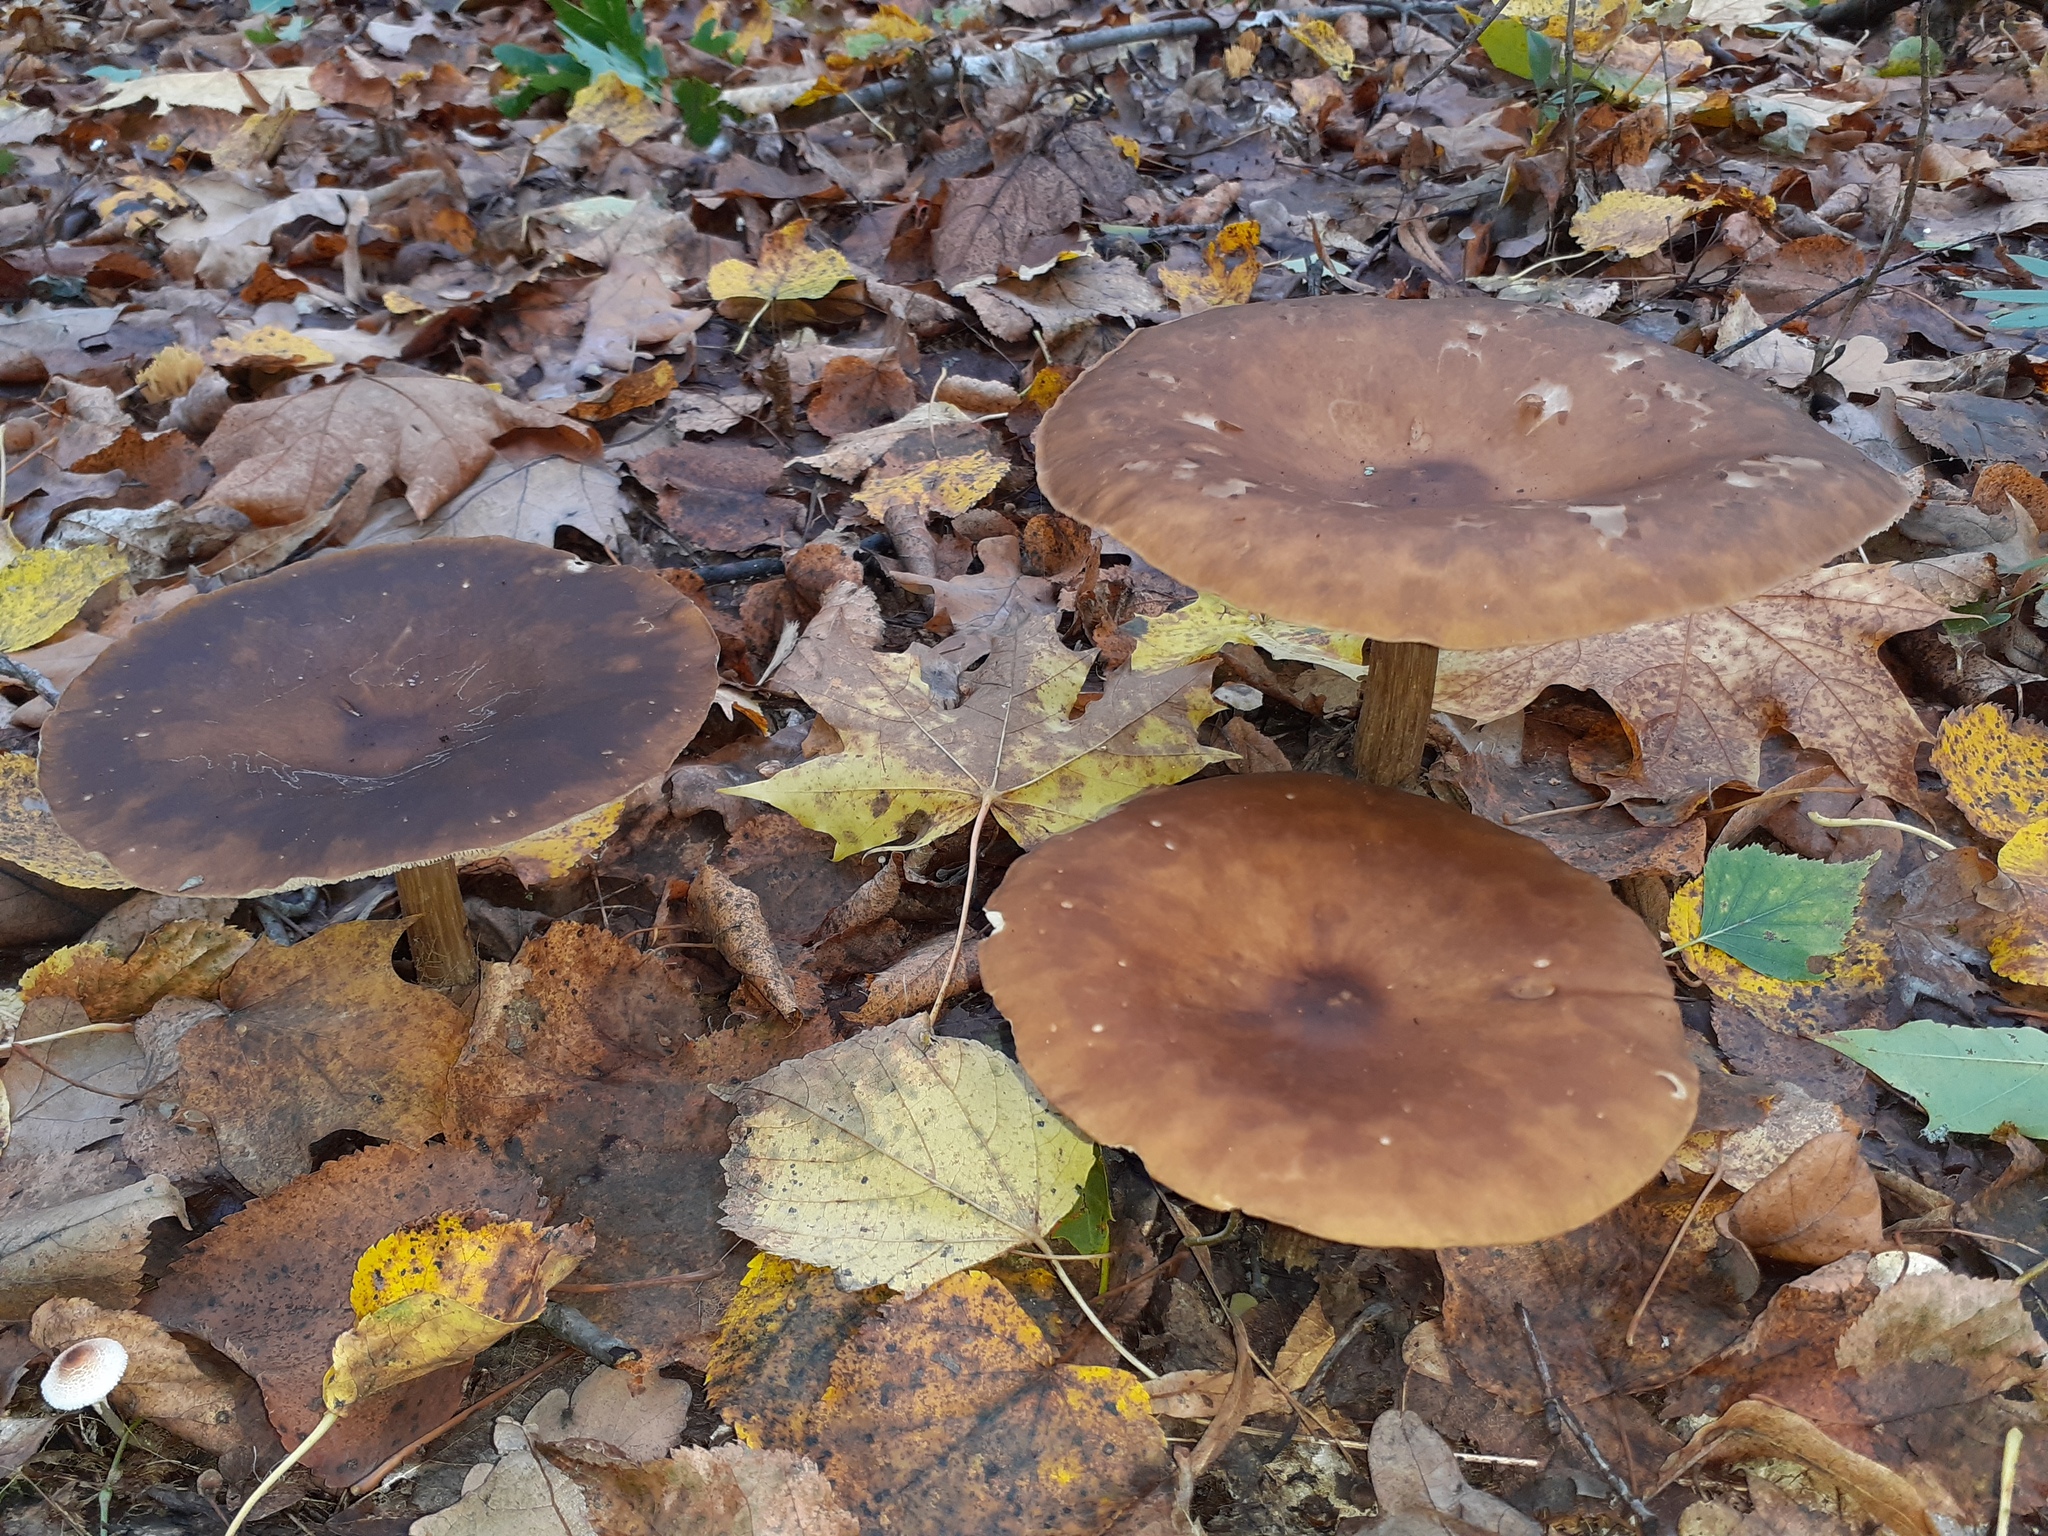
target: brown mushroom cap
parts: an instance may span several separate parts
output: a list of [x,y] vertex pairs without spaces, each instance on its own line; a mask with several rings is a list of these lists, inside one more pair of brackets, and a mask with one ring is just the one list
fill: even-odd
[[1584,637],[1741,600],[1822,564],[1898,518],[1910,498],[1896,478],[1757,385],[1690,355],[1594,320],[1543,307],[1336,297],[1223,307],[1138,332],[1066,390],[1036,432],[1038,483],[1059,510],[1108,533],[1177,578],[1241,606],[1299,623],[1456,649],[1487,649]]
[[1596,879],[1563,863],[1537,842],[1425,798],[1322,775],[1278,772],[1204,780],[1152,793],[1019,859],[990,903],[1002,925],[980,948],[983,982],[1012,1025],[1020,1062],[1051,1103],[1094,1139],[1135,1150],[1158,1179],[1201,1204],[1276,1220],[1329,1240],[1393,1248],[1533,1242],[1571,1229],[1618,1205],[1655,1174],[1691,1128],[1698,1090],[1660,950],[1643,924]]
[[697,608],[654,573],[592,564],[529,542],[483,538],[429,541],[330,555],[190,601],[111,646],[68,690],[43,730],[39,782],[62,828],[144,889],[236,897],[323,883],[500,847],[601,806],[665,769],[701,725],[716,687],[717,641]]

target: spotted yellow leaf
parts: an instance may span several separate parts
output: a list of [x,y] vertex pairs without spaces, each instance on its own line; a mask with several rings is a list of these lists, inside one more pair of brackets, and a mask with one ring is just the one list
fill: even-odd
[[21,753],[0,754],[0,858],[71,889],[128,890],[133,883],[120,875],[102,856],[83,847],[59,826],[38,786],[35,759]]
[[1994,972],[2009,979],[2035,985],[2048,985],[2048,820],[2038,820],[2020,828],[1998,853],[1998,868],[2018,886],[2021,900],[2012,910],[1999,914],[1986,943]]
[[1364,676],[1363,637],[1286,623],[1236,607],[1206,592],[1183,608],[1148,619],[1130,662],[1140,672],[1156,671],[1215,655],[1227,644],[1249,644],[1279,659],[1305,662],[1326,667],[1355,679]]
[[1708,205],[1683,198],[1620,189],[1605,195],[1571,219],[1571,234],[1585,250],[1611,251],[1627,257],[1642,257],[1660,248],[1684,222]]
[[1980,704],[1955,711],[1945,719],[1932,752],[1932,766],[1944,778],[1949,797],[1977,830],[1993,838],[2010,839],[2035,822],[2048,817],[2048,731],[2028,719],[2016,722],[2005,710],[1993,704]]
[[567,116],[567,122],[587,124],[602,130],[621,145],[632,145],[654,136],[666,125],[667,115],[660,100],[607,71],[576,93]]
[[0,571],[0,651],[17,652],[47,640],[75,617],[101,586],[126,574],[126,559],[106,545],[88,545],[69,550],[41,549],[18,553]]
[[1716,997],[1784,1031],[1812,1035],[1824,1034],[1861,1021],[1869,1010],[1881,1011],[1893,974],[1893,964],[1884,946],[1874,937],[1868,912],[1860,913],[1847,935],[1843,948],[1830,959],[1828,974],[1805,981],[1780,980],[1754,971],[1720,950],[1697,942],[1701,931],[1702,879],[1694,878],[1674,892],[1668,922],[1671,941],[1681,949],[1685,963]]
[[1262,266],[1258,255],[1262,226],[1253,219],[1228,224],[1207,242],[1203,253],[1207,271],[1193,274],[1162,267],[1157,275],[1167,296],[1185,313],[1249,302]]
[[835,249],[814,249],[807,244],[808,220],[796,219],[765,237],[757,264],[733,258],[713,265],[708,276],[709,291],[715,300],[754,299],[766,304],[778,301],[821,298],[856,275],[844,255]]
[[1292,36],[1342,80],[1347,79],[1355,64],[1354,49],[1328,20],[1313,19],[1290,24],[1288,30]]
[[986,449],[977,449],[971,453],[930,461],[902,474],[869,478],[854,498],[878,519],[891,509],[903,508],[954,515],[967,511],[995,489],[1009,469],[1007,463]]
[[1145,675],[1126,670],[1110,674],[1101,697],[1076,716],[1074,712],[1095,653],[1070,651],[1057,638],[1057,615],[1040,615],[991,636],[991,651],[958,708],[943,709],[922,676],[921,647],[904,654],[864,650],[836,637],[820,645],[795,688],[838,733],[843,749],[780,772],[766,782],[721,792],[767,802],[834,838],[839,859],[878,846],[919,847],[973,821],[986,795],[993,817],[1026,849],[1100,816],[1146,788],[1177,782],[1230,753],[1200,745],[1195,728],[1218,709],[1206,686],[1211,668],[1196,665]]
[[326,366],[335,362],[335,356],[309,337],[275,325],[253,328],[239,336],[219,338],[208,344],[206,359],[218,367],[251,362],[294,368]]

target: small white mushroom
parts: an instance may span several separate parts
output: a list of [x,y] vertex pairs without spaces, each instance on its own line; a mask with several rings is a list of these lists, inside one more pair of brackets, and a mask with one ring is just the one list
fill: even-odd
[[112,1338],[94,1337],[74,1343],[58,1354],[42,1380],[40,1392],[48,1406],[63,1413],[92,1407],[119,1433],[126,1433],[126,1427],[104,1400],[121,1381],[129,1365],[126,1348]]

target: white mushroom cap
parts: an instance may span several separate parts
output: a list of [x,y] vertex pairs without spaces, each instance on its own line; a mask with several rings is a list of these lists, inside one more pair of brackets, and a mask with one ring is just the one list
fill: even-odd
[[59,1353],[42,1380],[41,1393],[48,1406],[61,1412],[83,1409],[101,1400],[121,1381],[128,1364],[128,1353],[118,1341],[105,1337],[81,1340]]

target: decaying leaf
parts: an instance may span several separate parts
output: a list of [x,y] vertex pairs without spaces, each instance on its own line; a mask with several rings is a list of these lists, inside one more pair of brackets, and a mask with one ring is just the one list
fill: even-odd
[[1699,944],[1701,881],[1687,882],[1673,894],[1668,917],[1668,933],[1692,970],[1716,996],[1787,1032],[1818,1034],[1859,1021],[1872,1009],[1881,1008],[1895,970],[1891,955],[1873,931],[1870,913],[1859,914],[1825,974],[1802,982],[1763,975],[1711,946]]
[[1628,258],[1648,255],[1674,236],[1680,227],[1706,205],[1688,199],[1628,190],[1611,191],[1573,217],[1570,229],[1573,238],[1586,250],[1609,251]]
[[1008,471],[1008,464],[985,449],[966,454],[928,461],[902,473],[870,476],[854,497],[873,516],[884,519],[890,510],[901,507],[923,513],[955,515],[966,511],[995,489]]
[[129,883],[102,856],[84,848],[58,826],[37,784],[35,759],[24,753],[0,754],[0,858],[71,888],[118,890],[129,889]]
[[770,233],[764,240],[756,264],[735,259],[721,262],[710,269],[708,282],[712,298],[722,301],[740,301],[753,313],[779,301],[823,298],[839,285],[857,276],[843,254],[835,248],[817,249],[808,244],[809,221],[797,218]]
[[1853,782],[1908,804],[1918,795],[1913,754],[1925,736],[1918,719],[1876,653],[1891,635],[1936,624],[1949,613],[1881,565],[1847,564],[1785,582],[1744,603],[1590,639],[1501,652],[1447,653],[1441,660],[1436,707],[1484,722],[1510,714],[1553,683],[1592,689],[1614,706],[1638,740],[1640,763],[1599,780],[1614,794],[1668,800],[1700,795],[1724,783],[1758,784],[1761,741],[1773,730],[1788,730],[1805,745],[1827,751]]
[[1250,644],[1278,659],[1300,661],[1329,668],[1353,679],[1364,676],[1363,637],[1289,624],[1241,609],[1205,592],[1185,606],[1146,620],[1129,664],[1141,672],[1158,671],[1216,655],[1228,644]]
[[1979,831],[1996,839],[2009,840],[2048,815],[2048,732],[2031,720],[2014,720],[2010,713],[1995,705],[1981,704],[1955,711],[1944,720],[1931,755],[1932,766],[1942,775],[1949,797]]
[[810,1461],[789,1452],[729,1444],[713,1449],[684,1445],[662,1459],[639,1462],[613,1454],[591,1441],[541,1442],[540,1458],[567,1473],[580,1489],[594,1528],[605,1536],[656,1536],[667,1531],[697,1531],[713,1536],[856,1536],[859,1524],[840,1505],[830,1484]]
[[1227,754],[1199,745],[1193,729],[1216,710],[1200,666],[1141,676],[1122,671],[1109,677],[1102,697],[1071,719],[1094,653],[1069,651],[1059,643],[1054,619],[1046,615],[991,638],[991,654],[961,708],[942,711],[920,674],[918,655],[861,650],[841,643],[819,649],[813,680],[798,683],[801,694],[839,733],[844,749],[780,773],[766,783],[724,791],[773,804],[836,839],[838,858],[886,843],[919,847],[972,821],[987,795],[994,817],[1026,848],[1105,813],[1144,788],[1178,781]]
[[776,1068],[741,1089],[732,1152],[724,1161],[728,1184],[725,1225],[771,1253],[832,1268],[848,1290],[877,1284],[912,1292],[1023,1243],[1042,1241],[1078,1201],[1094,1152],[1053,1113],[1010,1060],[978,1042],[933,1036],[913,1017]]
[[1878,1182],[1857,1151],[1857,1137],[1844,1131],[1817,1137],[1801,1146],[1785,1163],[1745,1193],[1729,1214],[1729,1231],[1760,1256],[1791,1263],[1823,1265],[1857,1251],[1873,1251],[1882,1245],[1884,1224]]
[[0,570],[0,650],[14,653],[42,643],[71,621],[100,588],[126,574],[127,560],[105,545],[85,545],[76,549],[15,550]]
[[1205,309],[1249,302],[1262,266],[1258,257],[1262,226],[1253,219],[1228,224],[1205,244],[1203,255],[1206,270],[1195,274],[1162,267],[1158,274],[1162,289],[1183,313],[1195,313]]
[[115,1310],[135,1305],[141,1290],[144,1256],[153,1222],[169,1218],[189,1225],[184,1202],[169,1179],[153,1174],[133,1184],[59,1203],[43,1204],[18,1197],[0,1217],[0,1320],[22,1320],[51,1299],[74,1296]]
[[1526,1515],[1468,1483],[1447,1443],[1416,1413],[1391,1408],[1374,1422],[1370,1439],[1369,1462],[1374,1497],[1389,1522],[1408,1522],[1400,1528],[1418,1535],[1440,1532],[1450,1536],[1462,1529],[1476,1529],[1502,1536],[1540,1536],[1541,1528]]
[[211,999],[219,992],[222,980],[256,942],[244,931],[209,919],[182,919],[156,928],[124,960],[103,943],[87,943],[63,949],[24,973],[20,987],[24,1000],[66,998],[77,1000],[91,1022],[125,1022],[138,1019],[164,997]]

